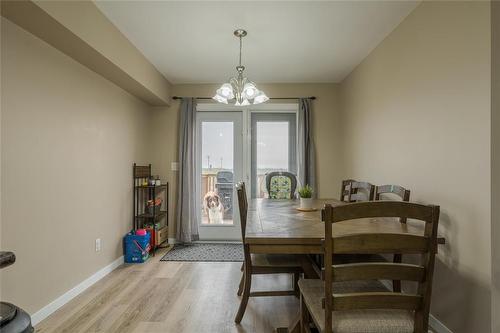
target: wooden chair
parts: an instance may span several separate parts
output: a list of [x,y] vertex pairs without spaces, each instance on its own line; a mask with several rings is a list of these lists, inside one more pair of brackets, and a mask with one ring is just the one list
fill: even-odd
[[[439,207],[422,205],[413,203],[393,201],[373,201],[333,207],[327,204],[322,211],[322,218],[325,223],[325,231],[324,248],[325,263],[323,280],[300,280],[299,285],[301,296],[301,332],[310,332],[309,325],[311,319],[320,332],[333,333],[355,333],[359,332],[382,333],[427,333],[435,255],[437,248],[437,230],[439,218]],[[347,233],[341,237],[332,238],[332,224],[339,221],[376,217],[404,217],[424,221],[425,225],[423,235],[400,233]],[[333,265],[334,255],[343,253],[405,253],[420,254],[421,260],[419,265],[396,263],[361,263]],[[389,291],[379,280],[404,280],[413,281],[418,285],[415,293],[402,293]]]
[[[401,198],[402,201],[406,202],[410,202],[410,190],[404,188],[404,187],[397,185],[383,185],[379,186],[376,186],[375,190],[375,194],[374,201],[381,201],[381,195],[388,194],[393,194]],[[393,291],[397,292],[401,292],[401,281],[397,280],[393,280]],[[395,263],[402,263],[402,254],[394,254],[393,261]],[[400,223],[406,223],[407,219],[404,217],[400,217]]]
[[297,180],[296,176],[292,173],[283,171],[276,171],[267,173],[265,179],[267,191],[270,199],[291,199],[295,198],[295,194],[297,186]]
[[[246,193],[245,184],[241,182],[236,185],[240,215],[242,238],[244,249],[244,262],[242,268],[243,273],[237,294],[242,297],[241,302],[235,320],[236,323],[240,323],[244,314],[250,297],[275,296],[298,296],[298,282],[300,275],[303,271],[301,263],[297,256],[289,255],[277,255],[255,254],[250,254],[249,247],[245,242],[246,226],[248,207],[248,203]],[[251,292],[251,287],[252,275],[261,274],[281,274],[286,273],[293,274],[293,290],[277,291],[265,291]]]
[[[383,185],[379,186],[375,186],[375,192],[374,201],[378,201],[382,200],[380,195],[389,194],[393,194],[400,197],[402,201],[409,202],[410,200],[410,190],[404,188],[404,187],[397,185]],[[406,218],[402,217],[400,219],[401,224],[402,223],[406,223]]]
[[356,180],[350,179],[345,179],[347,180],[343,180],[341,184],[340,197],[340,201],[344,202],[348,202],[350,193],[351,191],[351,183],[355,181]]
[[342,181],[341,196],[341,201],[348,202],[353,202],[372,201],[374,197],[375,190],[375,186],[373,184],[366,182],[362,182],[350,179]]

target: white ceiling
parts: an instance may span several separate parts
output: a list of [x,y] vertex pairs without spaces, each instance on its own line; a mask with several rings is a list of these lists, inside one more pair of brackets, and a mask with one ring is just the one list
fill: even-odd
[[234,74],[238,59],[238,41],[232,32],[237,28],[245,28],[249,35],[243,39],[243,62],[248,78],[256,82],[340,82],[416,7],[418,1],[200,1],[97,1],[97,6],[148,59],[173,83],[211,83],[224,81]]

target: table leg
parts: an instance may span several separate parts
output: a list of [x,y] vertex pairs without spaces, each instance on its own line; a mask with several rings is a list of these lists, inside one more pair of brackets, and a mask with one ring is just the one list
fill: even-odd
[[[300,263],[304,271],[305,278],[312,279],[316,279],[320,277],[320,269],[315,262],[311,256],[307,255],[300,255],[299,258]],[[292,322],[288,329],[288,333],[301,333],[300,322],[300,314],[297,314],[297,316]]]
[[314,261],[309,255],[299,255],[299,261],[304,271],[304,274],[305,278],[310,279],[316,279],[320,278],[321,270]]
[[288,329],[288,332],[291,333],[299,333],[301,332],[300,323],[300,315],[292,324]]

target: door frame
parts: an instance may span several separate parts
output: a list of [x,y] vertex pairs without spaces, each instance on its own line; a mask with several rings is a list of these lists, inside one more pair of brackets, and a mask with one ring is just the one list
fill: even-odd
[[[251,170],[252,143],[251,134],[251,117],[252,113],[295,113],[296,117],[296,133],[298,133],[298,113],[299,103],[268,103],[256,105],[242,106],[236,106],[227,104],[211,103],[198,103],[196,107],[197,114],[196,119],[197,141],[198,147],[201,147],[201,135],[200,121],[204,118],[203,114],[206,112],[212,113],[233,112],[237,112],[241,114],[241,131],[240,135],[236,136],[236,128],[233,136],[241,138],[242,154],[241,163],[241,176],[237,178],[235,173],[233,177],[235,183],[242,180],[246,183],[247,197],[250,198],[252,193]],[[210,228],[214,230],[210,232],[210,240],[228,241],[241,240],[241,236],[238,205],[233,202],[233,225],[208,225],[202,226],[198,223],[199,228]],[[220,236],[220,228],[233,228],[236,226],[239,236],[229,239]],[[197,153],[197,175],[201,176],[201,148]],[[196,183],[196,197],[198,197],[201,190],[201,178]],[[196,203],[198,211],[201,211],[201,204],[198,199]],[[236,158],[237,154],[234,154],[235,158],[234,165],[236,171]],[[234,146],[236,151],[237,144],[235,141]],[[237,198],[234,192],[232,198]],[[298,135],[295,136],[297,141]]]

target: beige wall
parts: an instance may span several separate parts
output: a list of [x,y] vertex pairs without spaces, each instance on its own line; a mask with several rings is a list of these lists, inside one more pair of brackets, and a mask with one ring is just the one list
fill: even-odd
[[[318,195],[322,197],[337,197],[340,180],[342,163],[341,156],[339,111],[338,104],[338,85],[334,84],[259,84],[259,87],[272,97],[299,97],[314,96],[318,97],[313,103],[313,122],[317,161]],[[153,120],[153,130],[156,153],[153,157],[153,166],[156,172],[174,184],[177,176],[176,172],[170,171],[171,162],[177,161],[178,129],[178,121],[179,101],[174,101],[170,108],[158,108],[154,113]],[[198,85],[173,85],[172,96],[199,96],[204,97],[213,95],[218,86],[209,84],[202,84]],[[172,193],[175,193],[175,186],[172,186]],[[172,222],[171,235],[174,231]]]
[[498,204],[500,201],[500,1],[492,1],[492,39],[492,50],[491,54],[492,64],[492,85],[491,89],[492,93],[492,181],[492,257],[492,332],[500,332],[500,317],[496,314],[500,313],[500,205]]
[[400,184],[412,190],[412,200],[441,205],[440,234],[447,238],[447,246],[440,246],[434,282],[432,313],[455,333],[490,332],[490,281],[491,275],[490,220],[490,6],[488,2],[424,2],[411,13],[347,78],[341,85],[342,124],[346,166],[344,176],[371,181],[377,184]]
[[[122,255],[121,237],[131,228],[132,212],[131,166],[133,162],[147,162],[150,118],[151,114],[148,106],[120,88],[8,21],[2,18],[1,51],[1,97],[2,120],[1,127],[2,191],[1,232],[2,250],[13,250],[17,256],[17,264],[2,271],[2,300],[14,302],[32,314]],[[102,252],[94,252],[95,238],[102,238]]]

